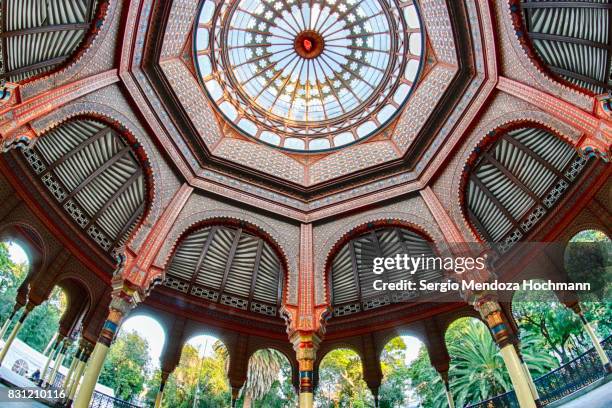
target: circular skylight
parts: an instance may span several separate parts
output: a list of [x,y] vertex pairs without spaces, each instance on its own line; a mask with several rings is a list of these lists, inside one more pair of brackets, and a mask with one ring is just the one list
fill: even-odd
[[195,37],[195,49],[199,74],[210,99],[224,117],[240,131],[271,145],[298,151],[321,151],[346,145],[375,133],[388,124],[406,101],[420,70],[423,39],[417,10],[412,1],[378,0],[244,0],[224,1],[204,0]]

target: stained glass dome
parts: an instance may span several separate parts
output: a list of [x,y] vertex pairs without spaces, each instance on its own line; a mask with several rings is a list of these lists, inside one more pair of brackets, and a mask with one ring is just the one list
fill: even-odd
[[209,97],[221,114],[241,132],[271,145],[295,151],[320,151],[347,145],[376,133],[392,120],[408,98],[420,71],[424,41],[417,7],[412,1],[378,0],[313,0],[302,2],[295,0],[233,0],[223,1],[205,0],[202,6],[194,40],[198,72]]

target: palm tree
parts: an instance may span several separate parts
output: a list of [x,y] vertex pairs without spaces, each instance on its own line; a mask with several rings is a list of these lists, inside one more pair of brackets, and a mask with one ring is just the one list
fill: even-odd
[[[253,402],[263,398],[270,390],[275,381],[279,378],[282,366],[286,362],[283,354],[273,349],[263,349],[255,352],[251,357],[248,364],[247,379],[241,391],[243,398],[244,396],[242,408],[250,408]],[[226,372],[229,367],[229,356],[226,348],[219,340],[213,345],[213,349],[218,353],[223,356],[226,362]]]
[[242,394],[244,398],[243,403],[243,408],[250,408],[253,401],[261,399],[269,392],[273,384],[279,377],[282,365],[285,357],[278,351],[271,349],[259,350],[252,355],[249,361],[247,379],[242,389]]
[[484,324],[473,319],[469,319],[458,327],[459,330],[453,331],[453,337],[457,336],[457,339],[447,339],[449,346],[449,353],[451,357],[451,365],[449,373],[451,377],[451,388],[457,406],[478,402],[500,394],[512,388],[511,382],[497,348]]
[[[479,402],[513,389],[506,367],[500,354],[485,325],[481,322],[474,319],[466,319],[462,322],[458,320],[456,330],[450,330],[451,334],[447,340],[449,344],[449,353],[451,357],[450,374],[451,389],[457,406]],[[525,359],[531,372],[537,374],[546,373],[558,365],[554,357],[542,349],[542,345],[536,337],[528,335],[523,335],[521,348]]]

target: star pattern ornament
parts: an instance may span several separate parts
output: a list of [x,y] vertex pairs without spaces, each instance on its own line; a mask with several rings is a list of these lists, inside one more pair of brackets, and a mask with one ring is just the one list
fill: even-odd
[[230,122],[242,132],[274,145],[294,150],[317,151],[344,145],[368,136],[388,123],[405,102],[420,71],[422,49],[412,50],[409,45],[412,35],[423,41],[416,5],[411,2],[402,3],[392,0],[312,0],[304,2],[293,0],[240,0],[217,2],[205,0],[195,38],[198,68],[205,87],[213,102]]

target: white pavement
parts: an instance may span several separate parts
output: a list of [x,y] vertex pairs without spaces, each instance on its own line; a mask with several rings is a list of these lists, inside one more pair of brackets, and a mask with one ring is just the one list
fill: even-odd
[[612,381],[607,383],[568,403],[561,405],[562,408],[608,408],[612,407]]

